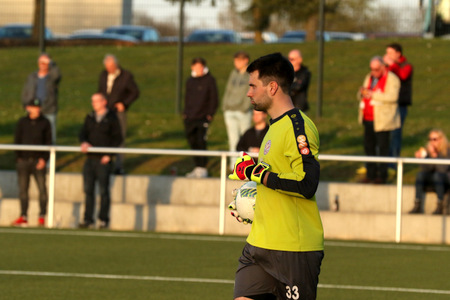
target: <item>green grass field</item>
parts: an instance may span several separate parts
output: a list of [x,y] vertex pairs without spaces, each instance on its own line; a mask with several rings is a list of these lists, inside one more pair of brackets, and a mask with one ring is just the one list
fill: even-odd
[[[102,68],[102,59],[106,53],[116,54],[122,65],[133,72],[141,91],[141,96],[128,112],[129,127],[127,147],[144,148],[188,149],[180,116],[175,113],[177,49],[176,45],[144,45],[132,47],[100,46],[70,47],[48,47],[47,51],[51,54],[62,70],[63,77],[60,89],[60,111],[58,117],[58,145],[78,145],[78,133],[85,115],[90,109],[90,95],[96,91],[98,76]],[[297,47],[302,50],[305,64],[312,70],[313,75],[309,93],[311,109],[308,113],[318,127],[321,138],[321,154],[363,155],[363,129],[357,122],[358,103],[355,95],[369,69],[369,61],[372,56],[384,54],[386,44],[394,40],[368,40],[359,42],[329,42],[325,44],[323,99],[323,114],[321,119],[316,117],[317,91],[318,45],[315,41],[300,44],[228,45],[187,45],[184,52],[184,72],[183,81],[188,78],[190,61],[195,56],[205,56],[212,74],[218,79],[219,95],[223,95],[225,84],[232,67],[232,55],[238,50],[247,50],[253,59],[265,54],[278,51],[286,55],[291,48]],[[450,75],[450,41],[441,40],[405,39],[399,41],[404,47],[405,54],[414,66],[413,101],[405,126],[402,156],[412,157],[416,149],[424,144],[427,132],[434,127],[449,129],[448,79]],[[27,75],[36,69],[38,48],[0,48],[0,64],[2,68],[0,75],[0,143],[12,143],[15,124],[23,112],[20,102],[21,90]],[[129,155],[125,165],[127,173],[138,174],[169,174],[171,169],[176,167],[182,175],[194,166],[190,157],[177,157]],[[355,170],[363,164],[340,162],[323,162],[321,174],[323,180],[355,181]],[[210,128],[209,150],[228,150],[227,139],[222,112],[219,110]],[[78,153],[64,153],[57,156],[57,172],[80,172],[85,157]],[[0,169],[13,169],[13,152],[0,152]],[[417,166],[407,166],[405,170],[405,181],[413,182]],[[213,176],[218,176],[220,164],[218,159],[210,159],[209,169]]]
[[[192,300],[201,299],[232,299],[233,283],[237,259],[246,240],[242,237],[208,236],[127,232],[30,229],[0,228],[0,283],[1,299],[155,299],[159,300],[172,299]],[[450,299],[450,246],[442,246],[374,243],[347,241],[325,241],[325,253],[318,292],[318,299],[346,300],[351,299],[434,299]]]

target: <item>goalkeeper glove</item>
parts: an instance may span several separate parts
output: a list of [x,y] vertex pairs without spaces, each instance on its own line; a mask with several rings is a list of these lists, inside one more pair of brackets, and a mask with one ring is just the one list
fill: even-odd
[[258,184],[262,184],[264,182],[262,182],[266,173],[269,171],[270,167],[270,165],[264,162],[260,162],[260,163],[253,167],[253,168],[250,179]]
[[234,166],[233,173],[229,175],[229,179],[236,180],[250,180],[251,175],[255,164],[254,160],[248,154],[244,152],[242,152],[242,157],[238,158]]

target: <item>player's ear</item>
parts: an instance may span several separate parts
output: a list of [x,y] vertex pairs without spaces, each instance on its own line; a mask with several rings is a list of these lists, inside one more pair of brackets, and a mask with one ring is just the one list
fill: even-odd
[[272,81],[268,84],[269,90],[269,92],[271,96],[274,96],[278,90],[279,86],[277,82],[276,81]]

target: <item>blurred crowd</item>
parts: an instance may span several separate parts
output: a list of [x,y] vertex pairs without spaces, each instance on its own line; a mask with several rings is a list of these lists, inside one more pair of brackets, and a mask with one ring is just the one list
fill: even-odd
[[[100,228],[107,228],[109,223],[109,177],[111,173],[122,176],[125,172],[123,154],[89,153],[89,147],[124,147],[127,133],[127,111],[138,98],[140,92],[132,73],[122,67],[114,55],[106,54],[103,61],[104,68],[98,78],[98,89],[91,97],[92,112],[88,113],[81,130],[79,137],[82,152],[87,154],[83,172],[86,207],[84,218],[79,227],[88,228],[94,226],[95,199],[94,194],[96,181],[100,185],[101,205],[99,217]],[[386,46],[385,55],[372,57],[369,62],[370,69],[357,93],[359,104],[359,121],[364,127],[363,148],[367,156],[400,157],[402,143],[402,133],[409,108],[412,104],[412,89],[413,67],[403,54],[402,46],[396,42]],[[62,76],[57,64],[47,53],[42,53],[37,60],[38,69],[27,76],[22,92],[22,103],[28,114],[17,122],[14,144],[37,145],[47,145],[56,144],[57,137],[58,89]],[[249,77],[247,70],[251,57],[246,51],[237,51],[232,58],[233,67],[228,78],[222,100],[222,106],[228,139],[229,152],[244,151],[250,153],[258,153],[262,141],[269,127],[267,113],[254,110],[248,95]],[[208,129],[219,106],[219,96],[216,80],[209,69],[205,57],[194,57],[191,62],[191,76],[186,80],[184,106],[182,115],[187,141],[192,150],[207,150]],[[16,151],[21,213],[14,225],[27,225],[28,193],[30,177],[35,177],[39,190],[40,208],[39,225],[45,225],[47,194],[45,180],[45,171],[49,152],[31,151]],[[444,197],[449,189],[450,169],[448,165],[423,165],[417,176],[415,205],[411,213],[422,213],[426,189],[432,189],[438,194],[438,203],[435,213],[442,213]],[[293,105],[304,113],[308,112],[308,89],[311,78],[311,72],[304,62],[300,49],[293,49],[286,55],[296,73],[289,92]],[[450,158],[450,152],[446,135],[442,130],[434,129],[428,134],[429,143],[415,154],[419,158]],[[358,172],[365,175],[361,183],[383,184],[387,182],[389,169],[394,167],[384,163],[367,162]],[[201,156],[194,156],[194,170],[185,175],[190,178],[208,177],[208,158]],[[234,158],[230,158],[229,169],[233,169]]]

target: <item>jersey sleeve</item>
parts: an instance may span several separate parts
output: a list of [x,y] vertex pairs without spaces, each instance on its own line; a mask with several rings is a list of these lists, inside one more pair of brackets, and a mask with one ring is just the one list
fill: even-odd
[[267,182],[267,187],[292,196],[310,199],[314,197],[319,183],[320,171],[320,165],[317,158],[318,156],[319,140],[317,130],[313,124],[307,120],[303,119],[300,114],[296,119],[292,119],[292,132],[286,135],[284,156],[289,160],[291,172],[283,173],[270,173]]

